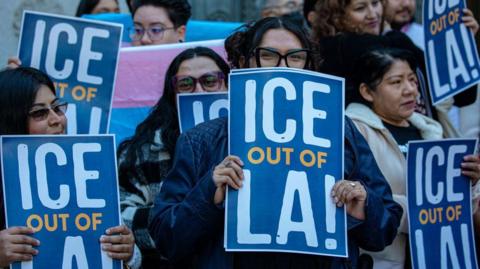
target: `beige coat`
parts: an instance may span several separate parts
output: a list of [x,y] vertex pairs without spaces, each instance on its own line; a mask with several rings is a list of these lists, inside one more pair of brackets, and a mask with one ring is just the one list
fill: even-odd
[[[394,200],[401,205],[404,211],[398,232],[398,234],[393,243],[381,252],[369,253],[374,259],[375,264],[374,268],[403,268],[405,261],[405,255],[406,241],[408,237],[407,207],[406,190],[406,161],[391,133],[386,129],[381,120],[371,109],[364,105],[356,103],[352,103],[347,108],[346,115],[351,118],[368,143],[381,171],[390,185],[392,190]],[[434,120],[414,112],[408,121],[419,130],[423,139],[442,139],[443,130],[440,124]]]

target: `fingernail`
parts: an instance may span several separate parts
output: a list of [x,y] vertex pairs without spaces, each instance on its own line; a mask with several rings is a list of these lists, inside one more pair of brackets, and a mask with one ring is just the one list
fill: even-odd
[[110,234],[110,229],[107,229],[106,232],[108,234]]
[[38,240],[36,240],[36,245],[39,246],[40,245],[40,241]]
[[102,250],[107,250],[107,246],[102,244],[101,246]]
[[104,241],[106,237],[103,235],[100,237],[100,241]]
[[339,201],[338,197],[334,197],[335,203],[338,203]]

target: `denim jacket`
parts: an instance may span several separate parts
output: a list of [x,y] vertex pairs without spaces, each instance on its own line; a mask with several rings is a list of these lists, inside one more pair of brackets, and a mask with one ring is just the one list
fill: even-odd
[[213,199],[216,188],[212,179],[212,171],[228,154],[228,123],[226,118],[220,118],[200,125],[181,135],[178,141],[172,169],[166,177],[160,194],[156,197],[149,223],[149,229],[157,247],[172,263],[193,262],[193,268],[356,268],[359,247],[374,251],[379,251],[392,242],[396,235],[403,209],[393,201],[390,188],[383,177],[365,140],[354,126],[350,119],[345,119],[345,179],[355,179],[363,184],[367,192],[367,198],[365,211],[366,219],[362,221],[347,216],[349,258],[343,258],[298,254],[254,252],[239,253],[225,252],[224,245],[224,209],[215,205]]

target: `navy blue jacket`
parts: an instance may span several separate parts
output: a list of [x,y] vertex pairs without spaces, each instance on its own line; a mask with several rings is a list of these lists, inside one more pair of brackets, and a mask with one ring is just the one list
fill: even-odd
[[356,268],[359,246],[366,250],[379,251],[391,243],[395,237],[402,213],[401,207],[393,201],[390,188],[380,171],[365,140],[347,117],[345,123],[345,179],[355,179],[363,183],[367,192],[366,218],[363,222],[348,216],[349,258],[345,259],[311,255],[261,252],[253,253],[237,253],[226,252],[223,246],[224,222],[224,209],[215,205],[213,199],[216,188],[212,179],[213,169],[228,155],[228,126],[226,118],[220,118],[200,125],[181,135],[178,141],[172,169],[165,179],[160,193],[156,198],[150,219],[149,230],[157,246],[170,261],[174,263],[193,261],[194,268]]

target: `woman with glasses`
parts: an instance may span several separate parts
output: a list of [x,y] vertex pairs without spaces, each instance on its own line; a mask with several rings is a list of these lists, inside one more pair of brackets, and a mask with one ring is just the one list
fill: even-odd
[[176,100],[176,94],[181,93],[214,92],[227,90],[227,79],[230,69],[224,60],[211,49],[204,47],[196,47],[184,51],[177,56],[170,65],[165,76],[165,82],[163,95],[152,109],[147,118],[137,126],[134,136],[121,143],[118,149],[119,173],[122,217],[133,230],[136,236],[136,241],[142,252],[143,260],[143,268],[156,268],[165,263],[158,252],[148,232],[147,223],[154,200],[160,190],[162,182],[166,174],[171,167],[176,143],[179,136],[179,127]]
[[[65,115],[67,104],[56,97],[54,85],[48,76],[34,68],[21,67],[0,72],[0,135],[43,134],[53,135],[65,133],[67,121]],[[4,191],[0,191],[0,267],[8,267],[12,262],[33,260],[33,256],[38,254],[37,246],[41,245],[39,241],[33,237],[33,229],[26,227],[11,227],[5,230],[5,220],[2,195]],[[100,241],[103,248],[111,258],[128,261],[133,257],[134,242],[133,233],[124,225],[109,228]],[[117,234],[121,234],[120,240]]]
[[191,15],[191,7],[187,0],[135,0],[133,3],[133,12],[132,14],[134,25],[130,30],[130,36],[132,40],[132,46],[154,45],[176,43],[185,41],[186,25]]
[[[224,202],[227,185],[237,190],[241,188],[243,179],[242,162],[237,156],[228,156],[228,122],[225,117],[201,124],[181,135],[177,143],[172,169],[165,179],[160,193],[157,197],[150,218],[150,233],[157,246],[174,264],[185,260],[195,260],[195,268],[357,268],[358,246],[372,250],[380,250],[393,241],[402,212],[401,207],[394,202],[389,188],[375,163],[374,159],[365,141],[350,120],[346,120],[345,133],[345,177],[349,180],[340,180],[332,189],[333,202],[340,207],[345,205],[348,216],[349,258],[345,259],[312,255],[285,253],[245,252],[224,252]],[[287,18],[265,18],[235,33],[224,41],[229,61],[238,68],[287,66],[304,69],[311,69],[316,61],[312,61],[312,45],[303,29]]]

